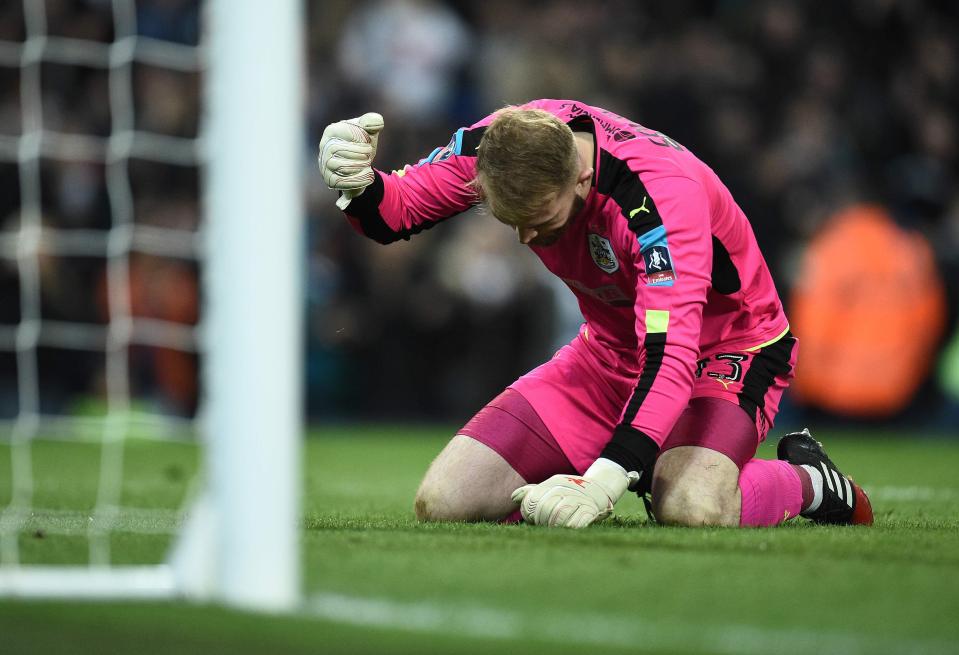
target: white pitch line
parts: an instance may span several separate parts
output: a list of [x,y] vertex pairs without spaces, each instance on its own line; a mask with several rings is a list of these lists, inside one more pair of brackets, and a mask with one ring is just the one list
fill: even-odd
[[932,502],[954,502],[959,501],[959,489],[947,487],[903,486],[866,486],[864,489],[872,501]]
[[943,641],[890,639],[849,633],[816,631],[811,629],[778,629],[736,624],[705,624],[698,621],[650,620],[631,614],[548,611],[537,613],[529,608],[512,612],[492,607],[423,602],[403,602],[385,598],[365,598],[332,593],[320,593],[310,597],[305,610],[307,615],[346,624],[415,632],[497,640],[531,640],[552,643],[577,644],[626,648],[636,652],[670,651],[724,655],[805,655],[812,653],[854,655],[955,654],[955,644]]
[[[29,510],[16,531],[21,533],[40,532],[47,535],[68,536],[88,536],[92,523],[97,520],[96,509],[82,510],[59,510],[38,508]],[[182,524],[185,512],[180,510],[121,507],[118,511],[118,517],[109,531],[115,533],[162,534],[175,534]]]

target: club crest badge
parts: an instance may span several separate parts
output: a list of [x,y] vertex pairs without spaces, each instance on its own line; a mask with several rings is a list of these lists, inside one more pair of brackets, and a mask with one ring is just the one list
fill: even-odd
[[619,268],[619,264],[609,240],[597,234],[588,233],[588,242],[590,253],[595,264],[602,270],[608,274],[616,272]]

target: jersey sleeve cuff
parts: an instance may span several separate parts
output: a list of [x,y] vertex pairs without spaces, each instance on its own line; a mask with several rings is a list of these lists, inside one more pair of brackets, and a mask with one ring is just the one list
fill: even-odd
[[365,216],[374,215],[379,216],[379,206],[384,196],[385,188],[383,180],[379,171],[374,171],[374,181],[364,189],[362,193],[351,200],[344,211],[348,214],[362,220]]
[[653,439],[641,431],[629,425],[621,424],[615,428],[612,437],[603,450],[600,456],[618,464],[628,471],[637,471],[640,475],[640,480],[630,488],[641,494],[648,492],[651,488],[652,476],[655,463],[660,447]]
[[385,194],[385,186],[382,175],[379,171],[375,171],[374,181],[364,189],[363,193],[351,200],[344,212],[358,223],[360,229],[364,235],[380,243],[385,244],[398,240],[402,236],[388,226],[380,211],[380,206]]

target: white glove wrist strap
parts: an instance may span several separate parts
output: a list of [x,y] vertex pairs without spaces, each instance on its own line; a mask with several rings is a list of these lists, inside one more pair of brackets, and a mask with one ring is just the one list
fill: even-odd
[[606,491],[613,503],[617,502],[625,493],[629,485],[639,477],[636,472],[627,472],[624,467],[606,458],[597,458],[582,476],[591,481],[599,483]]

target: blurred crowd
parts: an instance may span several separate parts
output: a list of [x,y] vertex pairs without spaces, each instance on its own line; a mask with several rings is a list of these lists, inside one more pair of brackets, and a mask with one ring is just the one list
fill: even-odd
[[[453,132],[504,105],[542,97],[574,98],[632,118],[681,142],[718,172],[750,219],[789,310],[793,290],[803,284],[808,248],[843,209],[864,204],[880,206],[896,228],[927,242],[946,303],[935,330],[929,330],[932,360],[897,417],[921,417],[938,428],[959,426],[959,344],[954,345],[959,294],[959,9],[949,1],[855,0],[834,3],[782,0],[673,0],[667,3],[539,1],[334,0],[306,3],[308,139],[302,144],[308,213],[307,384],[310,415],[319,419],[463,420],[516,377],[543,360],[575,333],[578,317],[569,292],[552,280],[506,227],[474,211],[410,240],[384,247],[354,234],[333,205],[335,197],[314,173],[315,144],[327,123],[376,110],[386,117],[376,165],[387,170],[414,163],[448,141]],[[96,69],[48,64],[43,67],[44,127],[104,135],[111,129],[106,74]],[[103,165],[43,160],[43,220],[62,227],[103,228],[111,218]],[[137,129],[184,137],[196,135],[200,82],[194,75],[137,65],[134,72]],[[187,228],[197,222],[197,170],[135,161],[130,166],[138,222]],[[76,298],[103,298],[103,262],[50,262],[43,311],[98,323],[107,320],[106,302],[81,303]],[[144,256],[138,313],[194,321],[170,295],[195,301],[196,291],[181,290],[197,269],[192,262]],[[137,0],[138,32],[156,38],[195,44],[201,30],[199,3],[193,0]],[[113,35],[111,2],[104,0],[45,0],[50,33],[109,42]],[[178,375],[161,375],[169,357],[147,350],[135,357],[138,391],[178,413],[191,413],[194,403],[176,381],[190,376],[185,362]],[[0,135],[17,135],[21,127],[19,70],[0,67]],[[20,201],[17,166],[0,161],[0,218],[10,230]],[[5,260],[0,277],[2,323],[16,322],[18,311],[16,268]],[[64,370],[64,395],[98,389],[96,361]],[[21,2],[0,4],[0,41],[24,39]],[[899,251],[873,253],[876,259],[910,257]]]
[[[792,289],[802,281],[802,261],[808,245],[837,212],[861,202],[882,205],[899,228],[921,233],[934,248],[934,258],[949,301],[931,346],[939,359],[956,325],[959,291],[959,14],[953,3],[883,0],[825,3],[780,0],[647,3],[495,0],[484,2],[374,1],[316,3],[310,11],[310,123],[314,143],[327,123],[374,110],[386,116],[376,161],[387,170],[415,162],[448,141],[451,132],[506,104],[542,97],[573,98],[628,116],[683,143],[718,172],[750,219],[788,307]],[[339,217],[328,191],[312,180],[310,387],[313,403],[323,414],[348,411],[386,418],[397,415],[465,417],[575,333],[578,318],[569,293],[545,277],[507,229],[485,216],[463,216],[407,242],[384,247],[355,236]],[[959,424],[945,379],[930,365],[899,415],[953,428]],[[873,252],[874,258],[910,258],[905,252]]]
[[[128,186],[133,199],[132,220],[136,225],[196,231],[200,218],[200,173],[197,166],[172,165],[134,157],[112,171],[117,176],[112,195],[107,180],[111,172],[101,159],[81,160],[43,156],[39,163],[39,189],[31,189],[29,166],[21,166],[9,151],[0,161],[0,234],[12,234],[21,226],[20,208],[38,203],[42,227],[80,235],[112,227],[124,205],[123,188]],[[42,60],[37,71],[26,72],[22,67],[0,66],[0,139],[40,128],[51,133],[108,137],[121,117],[112,115],[110,70],[87,63]],[[105,325],[111,318],[107,260],[93,251],[89,256],[69,256],[42,250],[38,262],[41,320]],[[134,62],[131,68],[133,129],[142,132],[189,139],[197,137],[200,118],[200,74]],[[164,320],[191,325],[198,321],[198,264],[193,260],[134,252],[127,258],[130,313],[135,317]],[[45,413],[102,412],[106,408],[106,351],[44,345],[37,350],[40,411]],[[197,404],[197,355],[169,348],[133,345],[129,347],[129,384],[134,408],[186,416],[194,414]],[[35,0],[42,5],[47,35],[94,46],[77,49],[87,56],[116,39],[112,0]],[[136,3],[137,34],[191,47],[200,43],[200,16],[196,0],[160,0]],[[31,301],[21,298],[21,264],[9,256],[0,260],[0,325],[13,325],[21,320],[22,307]],[[16,415],[20,398],[16,356],[10,351],[0,353],[0,418]],[[19,44],[28,36],[24,8],[36,9],[35,2],[8,1],[0,3],[0,42]],[[39,98],[34,88],[26,76],[39,72]],[[38,99],[41,111],[27,113]]]

